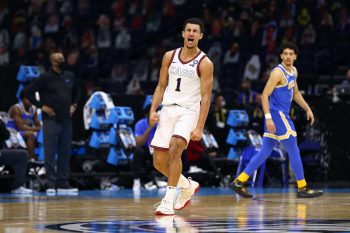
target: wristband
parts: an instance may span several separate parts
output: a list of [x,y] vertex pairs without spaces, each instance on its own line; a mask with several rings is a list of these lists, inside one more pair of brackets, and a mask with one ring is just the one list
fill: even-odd
[[270,113],[266,113],[265,116],[266,121],[268,119],[272,119],[272,117]]

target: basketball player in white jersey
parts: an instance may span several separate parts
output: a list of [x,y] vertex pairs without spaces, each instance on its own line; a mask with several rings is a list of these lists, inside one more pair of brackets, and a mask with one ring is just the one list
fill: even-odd
[[[160,71],[159,81],[153,96],[152,105],[150,111],[150,123],[158,123],[156,132],[151,144],[154,149],[153,159],[154,167],[163,174],[168,177],[167,190],[165,195],[155,212],[156,215],[173,215],[175,210],[182,209],[188,204],[192,196],[199,190],[199,184],[191,179],[187,179],[181,174],[182,170],[182,164],[181,157],[182,153],[186,148],[190,139],[197,141],[201,139],[203,130],[209,109],[211,96],[213,77],[213,65],[205,53],[198,48],[198,42],[203,36],[203,23],[200,19],[194,18],[190,18],[185,21],[183,27],[182,36],[184,39],[184,46],[165,53]],[[176,186],[181,188],[181,192],[175,201]],[[163,106],[159,116],[156,111],[161,102]]]

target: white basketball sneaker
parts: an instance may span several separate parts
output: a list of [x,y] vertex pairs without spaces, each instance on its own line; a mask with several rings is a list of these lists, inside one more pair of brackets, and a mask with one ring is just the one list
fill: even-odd
[[180,210],[186,207],[189,203],[193,195],[199,191],[200,186],[198,182],[194,181],[189,177],[188,179],[190,184],[190,187],[186,189],[182,189],[175,202],[174,209],[176,210]]
[[157,208],[155,212],[155,215],[174,215],[174,205],[173,201],[165,200],[167,199],[162,199],[162,201],[161,202],[156,204],[155,207]]

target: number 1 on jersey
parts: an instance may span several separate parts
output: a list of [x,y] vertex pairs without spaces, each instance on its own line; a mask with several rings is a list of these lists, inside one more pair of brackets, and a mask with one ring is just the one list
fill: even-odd
[[177,85],[175,91],[181,92],[180,91],[181,78],[178,78],[177,81]]

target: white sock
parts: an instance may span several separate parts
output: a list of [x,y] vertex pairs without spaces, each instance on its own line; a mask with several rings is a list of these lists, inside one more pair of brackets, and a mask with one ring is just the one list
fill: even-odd
[[172,186],[167,186],[167,189],[164,199],[169,201],[174,202],[176,191],[176,187]]
[[190,183],[188,179],[186,177],[181,174],[178,182],[177,186],[183,189],[186,189],[190,187]]
[[140,179],[134,179],[134,184],[140,184]]

